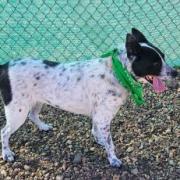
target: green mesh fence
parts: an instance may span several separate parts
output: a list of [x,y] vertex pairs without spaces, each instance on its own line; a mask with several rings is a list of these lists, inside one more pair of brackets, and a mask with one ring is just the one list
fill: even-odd
[[88,58],[98,57],[105,51],[116,47],[124,42],[126,33],[130,31],[131,27],[135,27],[142,31],[148,38],[152,42],[165,52],[167,60],[173,64],[179,63],[180,55],[180,0],[137,0],[139,1],[131,0],[0,0],[0,63],[4,62],[10,59],[15,58],[30,56],[38,58],[56,60],[60,61],[65,60],[90,59]]

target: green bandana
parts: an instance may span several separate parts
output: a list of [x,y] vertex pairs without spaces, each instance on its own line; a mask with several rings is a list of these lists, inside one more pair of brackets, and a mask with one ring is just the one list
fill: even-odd
[[144,102],[143,94],[143,90],[141,84],[137,82],[129,72],[123,66],[120,60],[119,59],[118,51],[119,50],[115,49],[112,51],[107,52],[101,56],[102,58],[107,57],[112,57],[112,69],[115,76],[121,85],[122,84],[131,94],[132,99],[134,100],[137,105],[142,105]]

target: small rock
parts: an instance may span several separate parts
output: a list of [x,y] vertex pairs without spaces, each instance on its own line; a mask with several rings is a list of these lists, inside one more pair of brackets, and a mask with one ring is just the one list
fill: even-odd
[[16,168],[14,169],[12,174],[14,175],[12,176],[15,176],[19,173],[21,169],[20,168]]
[[61,175],[57,175],[56,178],[56,180],[63,180],[63,176]]
[[177,165],[180,166],[180,161],[178,161]]
[[175,164],[173,160],[169,160],[169,164],[173,166]]
[[26,150],[23,148],[22,148],[18,151],[21,153],[25,153]]
[[179,174],[180,174],[180,169],[176,169],[176,173]]
[[54,164],[55,167],[59,166],[59,164],[60,163],[56,162]]
[[73,146],[71,145],[68,146],[71,150]]
[[137,168],[133,169],[131,171],[132,174],[137,175],[139,171],[138,170]]
[[126,151],[129,153],[133,151],[135,149],[132,147],[128,147]]
[[62,165],[62,169],[65,170],[66,170],[67,166],[66,161],[64,161]]
[[140,150],[144,148],[144,143],[141,142],[139,148]]
[[0,160],[0,165],[4,165],[6,162],[4,160]]
[[128,177],[128,173],[129,172],[125,171],[123,172],[122,172],[121,176],[121,180],[125,180],[130,179]]
[[14,168],[21,168],[22,166],[20,162],[14,162],[12,166]]
[[5,177],[7,176],[7,172],[3,169],[3,171],[2,169],[0,173]]
[[71,140],[67,140],[66,144],[67,143],[68,144],[72,144],[72,141]]
[[147,180],[143,177],[139,177],[139,180]]
[[75,173],[79,173],[78,169],[79,168],[75,167],[73,168]]
[[113,180],[120,180],[120,176],[118,175],[113,175]]
[[94,151],[95,149],[96,148],[92,147],[91,146],[90,151]]
[[28,171],[30,170],[30,166],[26,165],[24,165],[24,169]]
[[75,154],[75,156],[73,162],[74,163],[75,163],[77,164],[81,162],[82,158],[82,154],[80,153],[79,153]]
[[176,156],[176,151],[177,150],[173,149],[169,151],[169,156],[170,158],[174,158],[175,154]]
[[51,175],[48,173],[47,173],[45,174],[45,178],[47,178]]
[[171,133],[171,128],[168,128],[165,132],[165,134],[167,134]]
[[28,172],[27,170],[24,174],[25,176],[29,176],[30,174],[29,170]]

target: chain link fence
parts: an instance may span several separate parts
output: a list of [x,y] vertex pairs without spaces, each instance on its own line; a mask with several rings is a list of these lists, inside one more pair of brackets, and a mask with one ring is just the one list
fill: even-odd
[[139,1],[133,0],[1,0],[0,5],[0,62],[2,63],[11,59],[22,57],[30,56],[38,58],[56,60],[60,61],[65,60],[90,59],[88,58],[98,57],[105,51],[116,47],[120,44],[123,44],[125,39],[126,33],[130,31],[132,27],[135,27],[141,31],[147,36],[149,40],[165,52],[167,60],[173,64],[179,63],[180,55],[180,0],[137,0]]

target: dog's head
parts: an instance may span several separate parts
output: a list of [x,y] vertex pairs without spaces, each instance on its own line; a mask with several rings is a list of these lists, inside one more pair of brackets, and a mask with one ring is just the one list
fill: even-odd
[[165,61],[165,55],[158,48],[148,41],[144,35],[141,32],[134,28],[132,28],[132,33],[127,34],[126,39],[126,45],[125,43],[126,49],[127,57],[131,65],[131,70],[138,80],[139,79],[144,80],[144,82],[149,82],[153,87],[156,93],[157,92],[163,92],[166,88],[165,83],[162,81],[169,79],[175,78],[177,75],[177,71],[176,71],[168,65]]

